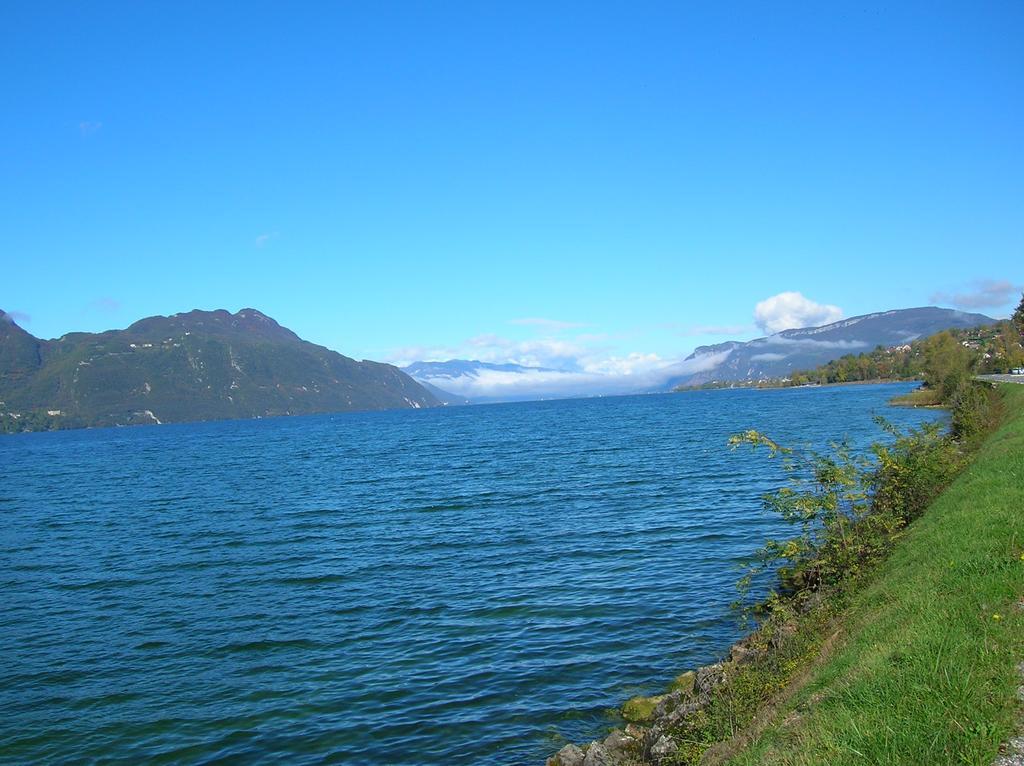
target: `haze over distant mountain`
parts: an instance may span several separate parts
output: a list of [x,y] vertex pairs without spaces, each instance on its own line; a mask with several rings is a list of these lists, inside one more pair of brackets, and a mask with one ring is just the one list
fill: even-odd
[[519,376],[534,376],[554,373],[558,375],[559,371],[541,367],[533,367],[510,363],[489,363],[476,360],[453,359],[445,361],[421,361],[410,364],[400,369],[431,390],[442,402],[450,404],[461,404],[543,398],[543,394],[531,391],[519,398],[514,394],[490,392],[491,385],[501,390],[503,383]]
[[881,346],[888,347],[901,345],[946,329],[972,327],[994,323],[994,319],[984,315],[934,307],[923,307],[875,313],[849,318],[818,327],[788,330],[744,343],[733,341],[697,348],[682,364],[693,364],[697,369],[684,371],[669,380],[669,386],[694,386],[710,382],[746,381],[783,377],[792,372],[812,368],[851,353],[856,354]]
[[547,368],[456,359],[442,362],[417,362],[402,368],[422,383],[435,386],[450,397],[463,397],[473,402],[505,401],[669,391],[677,385],[694,386],[713,381],[742,381],[781,377],[796,370],[812,368],[848,354],[868,351],[880,345],[888,347],[903,344],[948,328],[978,326],[995,322],[991,317],[935,307],[923,307],[882,312],[854,317],[817,327],[787,330],[751,341],[731,341],[698,348],[684,359],[670,360],[627,374],[612,374],[592,370]]
[[32,423],[34,427],[101,426],[439,406],[439,399],[394,366],[370,361],[358,361],[302,339],[256,309],[243,309],[234,314],[224,310],[199,311],[142,319],[126,329],[95,333],[71,333],[53,341],[35,338],[0,310],[0,417],[6,430],[21,430],[22,425]]
[[474,403],[468,398],[448,392],[424,380],[417,380],[417,382],[438,399],[443,405],[450,406],[461,406]]

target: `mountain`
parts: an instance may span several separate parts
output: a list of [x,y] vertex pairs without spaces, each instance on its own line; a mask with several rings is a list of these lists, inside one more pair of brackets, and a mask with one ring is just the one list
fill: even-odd
[[18,326],[9,315],[0,312],[0,430],[159,423],[438,406],[440,400],[394,366],[368,361],[357,361],[305,340],[256,309],[243,309],[234,314],[224,310],[198,311],[142,319],[126,329],[95,333],[71,333],[55,340],[39,340]]
[[469,399],[462,396],[453,394],[423,380],[416,380],[420,385],[432,394],[444,405],[449,406],[462,406],[474,403]]
[[850,353],[860,353],[880,346],[887,347],[899,346],[946,329],[975,327],[995,323],[994,319],[987,316],[934,307],[922,307],[862,315],[818,327],[788,330],[744,343],[733,341],[698,348],[679,365],[683,372],[669,381],[670,387],[687,387],[712,382],[747,381],[783,377],[794,371],[813,368]]
[[[541,394],[532,391],[522,395],[508,392],[510,382],[533,380],[537,375],[546,373],[558,375],[559,371],[546,368],[525,366],[512,363],[490,363],[474,360],[453,359],[446,361],[415,362],[401,369],[434,393],[445,403],[462,404],[544,398]],[[489,393],[491,382],[495,390]],[[465,393],[448,393],[452,391]]]

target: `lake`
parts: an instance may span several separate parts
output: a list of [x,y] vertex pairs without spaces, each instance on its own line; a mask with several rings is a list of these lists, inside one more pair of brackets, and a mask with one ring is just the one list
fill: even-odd
[[739,562],[781,526],[761,510],[760,494],[780,484],[779,467],[764,455],[727,449],[729,434],[754,427],[789,445],[846,437],[860,447],[883,436],[871,416],[910,426],[943,417],[939,412],[885,407],[888,399],[913,387],[899,384],[764,391],[737,390],[0,436],[0,760],[21,763],[164,763],[539,764],[564,743],[592,739],[613,723],[606,712],[635,694],[659,692],[677,672],[719,658],[740,633],[730,608]]

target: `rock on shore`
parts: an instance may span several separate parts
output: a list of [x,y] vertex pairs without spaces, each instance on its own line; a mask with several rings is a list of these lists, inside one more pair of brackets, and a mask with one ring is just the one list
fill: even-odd
[[623,705],[622,716],[628,722],[624,729],[615,729],[602,740],[596,740],[583,747],[570,743],[546,760],[546,766],[634,766],[640,763],[661,764],[677,754],[679,746],[676,736],[679,731],[685,729],[686,721],[710,704],[717,689],[737,667],[763,656],[767,650],[754,634],[735,644],[725,660],[684,673],[677,677],[665,694],[648,697],[634,697]]

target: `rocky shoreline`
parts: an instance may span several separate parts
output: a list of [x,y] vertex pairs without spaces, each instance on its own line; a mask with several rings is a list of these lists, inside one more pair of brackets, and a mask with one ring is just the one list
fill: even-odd
[[[634,697],[623,705],[620,712],[626,723],[625,728],[615,728],[603,739],[584,745],[568,744],[546,760],[546,766],[636,766],[640,764],[665,764],[673,761],[683,745],[687,731],[704,710],[711,705],[721,687],[741,668],[765,658],[782,647],[797,632],[796,621],[790,620],[780,624],[767,624],[734,644],[723,660],[679,674],[666,693],[649,697]],[[805,610],[812,605],[804,604]]]

